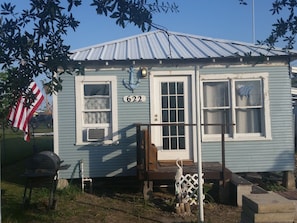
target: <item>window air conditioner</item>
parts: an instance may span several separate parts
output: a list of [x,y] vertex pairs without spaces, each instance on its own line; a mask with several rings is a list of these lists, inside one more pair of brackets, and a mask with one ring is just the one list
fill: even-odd
[[87,131],[87,141],[93,142],[104,141],[105,132],[104,129],[92,128],[88,128]]

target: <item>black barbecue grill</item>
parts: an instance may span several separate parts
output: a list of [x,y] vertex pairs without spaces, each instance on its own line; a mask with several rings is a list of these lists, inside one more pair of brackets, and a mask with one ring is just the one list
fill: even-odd
[[[50,151],[44,151],[34,155],[28,160],[25,171],[23,175],[26,179],[25,187],[24,191],[23,200],[23,204],[26,206],[30,204],[31,196],[33,188],[46,188],[50,189],[48,208],[54,209],[56,205],[55,193],[57,185],[58,177],[58,170],[64,170],[68,169],[71,165],[60,165],[64,162],[60,160],[58,155]],[[27,196],[27,192],[29,193]]]

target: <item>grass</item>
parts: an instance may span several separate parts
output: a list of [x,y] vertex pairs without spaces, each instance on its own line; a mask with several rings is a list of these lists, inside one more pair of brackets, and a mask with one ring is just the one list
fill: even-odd
[[[23,135],[21,131],[16,133],[9,129],[5,129],[5,136],[0,134],[2,142],[1,147],[2,158],[1,179],[1,211],[3,223],[22,223],[53,222],[57,223],[74,222],[86,223],[93,222],[106,222],[110,223],[127,222],[139,222],[143,223],[162,222],[197,222],[197,208],[194,207],[193,214],[189,216],[180,217],[175,214],[175,200],[174,193],[165,191],[154,192],[154,198],[150,201],[144,201],[143,196],[139,189],[137,183],[126,181],[128,180],[106,182],[93,180],[97,186],[94,186],[93,194],[81,193],[79,182],[71,181],[71,185],[66,189],[56,192],[57,206],[54,210],[48,208],[49,191],[48,188],[33,188],[30,205],[26,206],[23,202],[23,198],[25,178],[21,176],[25,169],[26,157],[33,155],[33,146],[35,145],[38,151],[48,150],[52,151],[53,147],[52,137],[37,137],[29,143],[23,141]],[[205,223],[220,222],[237,223],[240,215],[240,210],[233,207],[210,205],[207,202],[205,210],[207,217]],[[222,212],[225,219],[228,214],[227,221],[222,221]]]
[[[26,206],[23,203],[22,195],[23,195],[24,188],[22,185],[11,183],[6,181],[2,181],[2,215],[3,223],[22,222],[55,222],[59,219],[62,223],[61,218],[66,219],[73,214],[73,209],[68,209],[60,208],[56,210],[49,210],[48,207],[49,189],[43,188],[37,190],[33,188],[32,197],[30,203],[30,205]],[[74,186],[73,186],[61,191],[57,191],[56,196],[59,202],[60,207],[65,207],[69,206],[69,202],[74,200],[78,194],[79,188]]]
[[[53,136],[41,136],[35,137],[31,136],[30,142],[25,142],[23,138],[23,131],[14,131],[10,128],[4,128],[0,134],[1,146],[1,162],[2,166],[5,166],[21,160],[33,154],[34,150],[39,151],[43,151],[47,150],[52,151],[53,149]],[[44,127],[43,128],[39,128],[34,131],[38,132],[48,132],[53,130]]]
[[[38,218],[34,212],[27,212],[24,208],[22,199],[24,190],[25,179],[21,176],[25,169],[26,158],[30,157],[35,151],[38,151],[53,150],[53,137],[49,136],[33,137],[32,135],[30,142],[25,142],[23,138],[23,131],[17,131],[11,128],[1,126],[2,130],[0,134],[1,162],[1,210],[2,218],[3,222],[32,222],[35,218],[37,223],[43,220]],[[48,132],[53,130],[41,125],[40,128],[36,129],[36,132]],[[36,195],[36,198],[41,198],[43,195]],[[45,195],[45,192],[42,193]]]
[[49,188],[33,188],[30,203],[29,205],[24,205],[23,198],[24,192],[25,178],[21,176],[25,169],[26,163],[26,159],[32,155],[34,146],[40,151],[53,149],[53,144],[52,137],[47,136],[43,137],[36,137],[29,142],[24,142],[22,131],[15,132],[8,127],[1,135],[1,151],[2,155],[1,172],[1,211],[3,223],[48,222],[98,222],[120,222],[114,215],[114,211],[130,222],[135,222],[135,219],[143,219],[143,215],[148,211],[154,213],[154,205],[144,202],[141,193],[131,192],[131,186],[129,192],[126,192],[126,187],[124,190],[120,189],[118,184],[108,185],[105,190],[96,191],[94,196],[86,193],[81,193],[80,188],[75,182],[66,189],[56,192],[57,206],[54,211],[48,208],[49,192]]
[[142,194],[134,190],[120,189],[117,185],[113,186],[105,186],[101,185],[102,189],[94,191],[94,194],[82,193],[77,185],[70,185],[67,189],[56,191],[57,206],[54,210],[48,209],[49,190],[45,188],[41,189],[33,189],[30,205],[26,206],[23,205],[23,196],[24,186],[21,184],[9,182],[5,180],[2,183],[3,196],[2,197],[2,215],[3,223],[52,222],[58,223],[71,222],[155,222],[164,222],[157,219],[162,218],[176,218],[169,210],[173,210],[172,195],[159,194],[160,198],[152,202],[144,202]]

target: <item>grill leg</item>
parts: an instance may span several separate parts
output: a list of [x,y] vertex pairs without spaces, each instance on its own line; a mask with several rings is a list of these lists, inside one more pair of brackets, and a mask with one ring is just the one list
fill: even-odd
[[[29,206],[31,198],[32,190],[32,183],[30,179],[27,179],[26,181],[23,197],[23,203],[24,207],[25,207]],[[27,198],[27,191],[29,188],[29,195]]]
[[48,208],[54,210],[56,208],[57,202],[55,198],[55,195],[57,183],[57,177],[56,175],[53,179],[52,184],[50,191],[49,201]]

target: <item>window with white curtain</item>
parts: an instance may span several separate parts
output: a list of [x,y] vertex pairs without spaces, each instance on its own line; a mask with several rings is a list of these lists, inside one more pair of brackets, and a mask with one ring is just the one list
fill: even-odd
[[[204,130],[205,134],[221,134],[221,126],[215,124],[230,123],[231,105],[229,87],[229,81],[210,81],[208,82],[203,82],[203,109],[204,125]],[[225,127],[226,133],[230,133],[229,125]]]
[[224,75],[201,75],[201,89],[202,111],[201,115],[202,119],[202,131],[204,140],[220,139],[220,136],[223,130],[226,137],[232,139],[239,139],[250,140],[267,138],[267,139],[271,138],[269,105],[268,84],[268,73],[262,73],[260,74],[244,74],[240,75],[236,74]]
[[114,133],[117,129],[117,125],[116,120],[114,115],[117,113],[116,90],[116,77],[96,76],[76,76],[76,115],[77,121],[76,119],[77,126],[76,130],[77,134],[77,144],[92,143],[112,143],[115,139],[115,133]]

